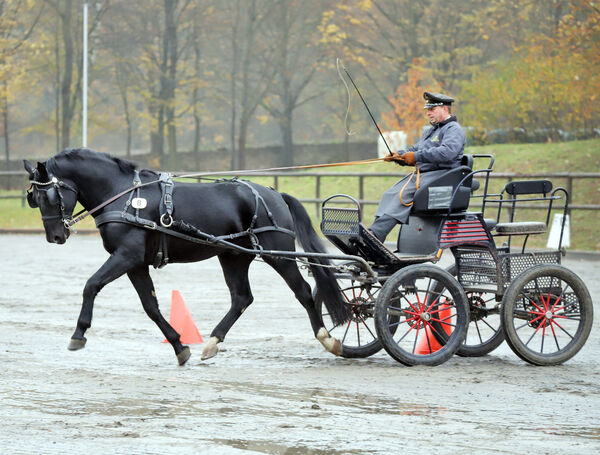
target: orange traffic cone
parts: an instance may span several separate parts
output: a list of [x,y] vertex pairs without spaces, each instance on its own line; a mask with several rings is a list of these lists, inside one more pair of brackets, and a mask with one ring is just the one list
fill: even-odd
[[[172,296],[169,324],[180,334],[180,341],[184,344],[194,344],[203,343],[203,339],[199,332],[187,307],[179,291],[173,289]],[[164,343],[168,342],[165,338]]]
[[[425,335],[420,338],[416,347],[415,354],[426,355],[432,354],[442,348],[442,347],[432,332],[432,331],[427,324],[424,329]],[[448,323],[452,314],[450,306],[442,306],[436,318]],[[442,323],[442,327],[449,336],[452,332],[452,329],[449,325]]]

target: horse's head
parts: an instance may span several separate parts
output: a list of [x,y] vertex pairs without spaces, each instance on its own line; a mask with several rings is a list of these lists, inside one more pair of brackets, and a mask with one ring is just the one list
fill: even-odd
[[49,173],[45,163],[38,163],[36,168],[29,161],[24,160],[25,170],[29,173],[30,187],[27,193],[27,200],[30,208],[39,208],[41,213],[47,241],[51,243],[64,244],[70,235],[69,222],[76,204],[78,192],[73,183],[64,181]]

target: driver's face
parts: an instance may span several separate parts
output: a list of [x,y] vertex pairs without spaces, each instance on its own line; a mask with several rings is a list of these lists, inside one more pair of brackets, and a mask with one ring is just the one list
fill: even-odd
[[428,108],[426,113],[431,123],[438,123],[444,121],[448,116],[448,106],[436,106],[431,108]]

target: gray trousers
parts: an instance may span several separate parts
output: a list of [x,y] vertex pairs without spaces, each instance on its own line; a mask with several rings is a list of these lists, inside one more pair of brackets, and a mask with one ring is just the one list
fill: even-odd
[[386,237],[389,233],[399,222],[396,218],[393,217],[386,214],[380,216],[376,216],[374,221],[369,228],[374,235],[382,242],[384,242]]

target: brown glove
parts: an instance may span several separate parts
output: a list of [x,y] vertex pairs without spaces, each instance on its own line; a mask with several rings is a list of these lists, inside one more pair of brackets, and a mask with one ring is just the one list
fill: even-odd
[[411,151],[408,151],[401,156],[401,157],[406,164],[411,166],[415,165],[415,152]]
[[387,162],[395,162],[393,161],[404,163],[404,158],[400,154],[396,152],[391,155],[386,155],[383,160]]

